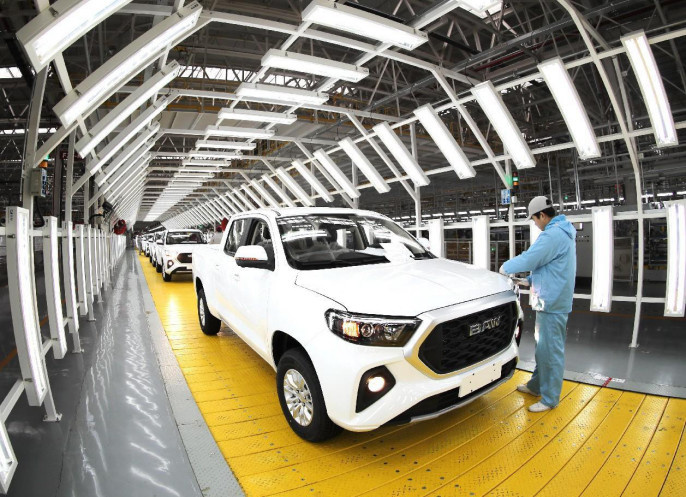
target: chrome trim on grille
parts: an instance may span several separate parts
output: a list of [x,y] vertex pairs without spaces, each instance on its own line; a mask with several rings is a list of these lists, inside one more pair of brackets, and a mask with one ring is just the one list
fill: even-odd
[[[437,325],[494,307],[511,302],[517,302],[516,296],[513,291],[509,290],[504,292],[424,313],[417,317],[422,320],[422,325],[404,348],[405,359],[418,370],[428,377],[436,379],[447,378],[467,372],[481,365],[491,361],[496,357],[508,351],[509,347],[504,350],[462,369],[442,374],[437,373],[430,369],[419,357],[420,347]],[[514,341],[514,331],[510,344]]]

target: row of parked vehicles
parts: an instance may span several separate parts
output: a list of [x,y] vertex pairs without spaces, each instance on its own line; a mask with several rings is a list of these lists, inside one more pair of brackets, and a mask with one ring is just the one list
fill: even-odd
[[202,231],[190,229],[179,229],[177,230],[166,230],[140,235],[136,239],[136,246],[140,254],[147,256],[157,272],[162,274],[163,281],[170,282],[174,274],[192,272],[193,262],[193,253],[196,248],[206,244],[205,237]]

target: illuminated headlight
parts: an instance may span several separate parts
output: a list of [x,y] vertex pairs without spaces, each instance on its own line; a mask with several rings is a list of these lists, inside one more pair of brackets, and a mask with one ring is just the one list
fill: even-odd
[[325,314],[328,327],[333,333],[350,342],[362,345],[383,346],[404,346],[421,323],[417,318],[395,317],[390,317],[350,313],[336,310],[328,310]]

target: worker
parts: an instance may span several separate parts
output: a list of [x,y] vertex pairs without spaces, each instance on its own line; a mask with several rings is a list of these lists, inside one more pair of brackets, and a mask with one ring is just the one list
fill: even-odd
[[500,268],[500,272],[507,275],[523,272],[532,272],[522,283],[530,286],[530,300],[532,308],[536,312],[535,331],[535,369],[529,381],[517,387],[517,391],[541,397],[540,401],[530,406],[529,412],[542,412],[556,407],[559,402],[565,365],[564,352],[568,314],[571,313],[576,270],[576,253],[575,246],[576,230],[564,215],[557,215],[550,200],[544,196],[537,196],[529,203],[528,210],[529,217],[542,232],[527,251],[505,262]]

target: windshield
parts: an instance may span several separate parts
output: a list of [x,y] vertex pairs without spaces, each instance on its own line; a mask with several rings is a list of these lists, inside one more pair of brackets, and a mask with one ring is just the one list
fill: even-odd
[[384,218],[351,214],[314,214],[276,219],[288,262],[294,268],[304,270],[354,266],[407,260],[428,259],[434,257],[421,246],[414,238],[393,222]]
[[203,244],[204,242],[201,232],[174,232],[172,233],[168,233],[166,239],[166,245],[185,244]]

